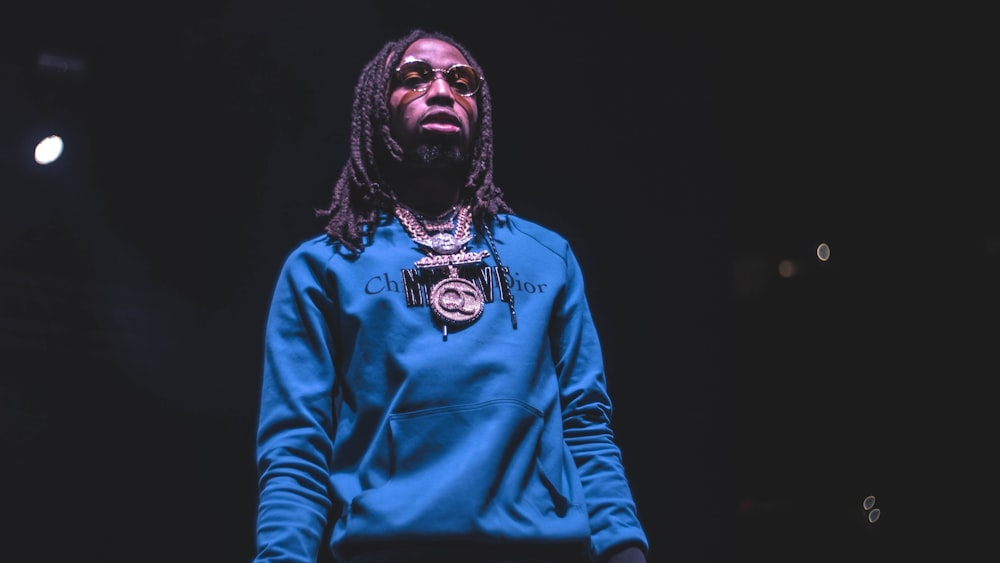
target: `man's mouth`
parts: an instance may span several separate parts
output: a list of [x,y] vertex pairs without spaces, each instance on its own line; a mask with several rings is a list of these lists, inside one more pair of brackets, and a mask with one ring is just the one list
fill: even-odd
[[454,134],[460,132],[460,122],[453,114],[443,113],[432,114],[426,117],[421,123],[422,130],[430,132],[446,134]]
[[439,133],[452,134],[458,133],[461,129],[456,125],[447,123],[435,122],[426,122],[421,126],[424,131]]

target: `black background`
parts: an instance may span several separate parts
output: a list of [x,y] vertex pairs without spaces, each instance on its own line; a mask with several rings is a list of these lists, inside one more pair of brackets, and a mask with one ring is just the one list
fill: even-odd
[[[604,342],[618,438],[652,547],[651,561],[870,561],[963,552],[992,529],[992,385],[996,371],[999,228],[995,215],[995,37],[982,14],[909,8],[700,7],[637,4],[401,2],[209,1],[156,4],[113,2],[20,3],[4,9],[0,75],[2,187],[0,191],[0,425],[3,561],[236,562],[252,559],[255,499],[254,434],[264,312],[279,264],[291,246],[322,228],[314,218],[346,156],[352,89],[361,65],[387,40],[419,24],[447,31],[471,48],[486,72],[494,98],[497,178],[517,211],[553,227],[571,239],[588,276],[588,292]],[[31,140],[46,127],[58,128],[69,141],[65,157],[46,169],[30,163]],[[84,61],[83,73],[46,70],[35,63],[42,52]],[[870,525],[861,500],[874,494],[883,518]],[[777,275],[783,259],[797,262],[799,276]],[[833,251],[827,263],[814,259],[821,241]]]

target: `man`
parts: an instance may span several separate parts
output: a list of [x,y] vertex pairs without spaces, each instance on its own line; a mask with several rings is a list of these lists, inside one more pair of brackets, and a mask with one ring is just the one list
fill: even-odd
[[644,563],[648,546],[610,425],[611,411],[601,349],[585,295],[580,268],[565,238],[513,213],[493,179],[492,111],[489,89],[480,68],[467,49],[446,35],[418,30],[385,45],[363,69],[355,90],[350,156],[333,189],[325,233],[302,243],[288,255],[276,283],[267,319],[258,434],[259,501],[256,562],[315,562],[323,548],[343,562],[581,562]]

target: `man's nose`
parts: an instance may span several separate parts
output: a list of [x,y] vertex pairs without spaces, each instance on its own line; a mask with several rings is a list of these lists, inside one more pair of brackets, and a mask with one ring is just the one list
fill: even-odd
[[439,96],[444,95],[451,96],[454,94],[450,84],[442,72],[434,72],[434,75],[428,87],[428,96]]

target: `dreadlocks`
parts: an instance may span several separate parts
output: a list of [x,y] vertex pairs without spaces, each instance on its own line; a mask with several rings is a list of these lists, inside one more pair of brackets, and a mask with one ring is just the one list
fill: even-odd
[[[363,68],[355,88],[352,112],[350,154],[333,188],[329,209],[315,211],[318,217],[328,217],[326,232],[354,254],[361,253],[386,213],[391,217],[395,196],[382,173],[382,163],[400,163],[403,158],[402,150],[391,134],[387,92],[395,70],[408,46],[418,39],[431,38],[445,41],[456,47],[474,67],[482,69],[465,47],[446,34],[416,29],[404,37],[387,43]],[[499,213],[512,213],[493,177],[493,135],[491,97],[488,84],[484,81],[477,93],[479,120],[468,173],[460,198],[471,206],[476,227],[482,232]]]

